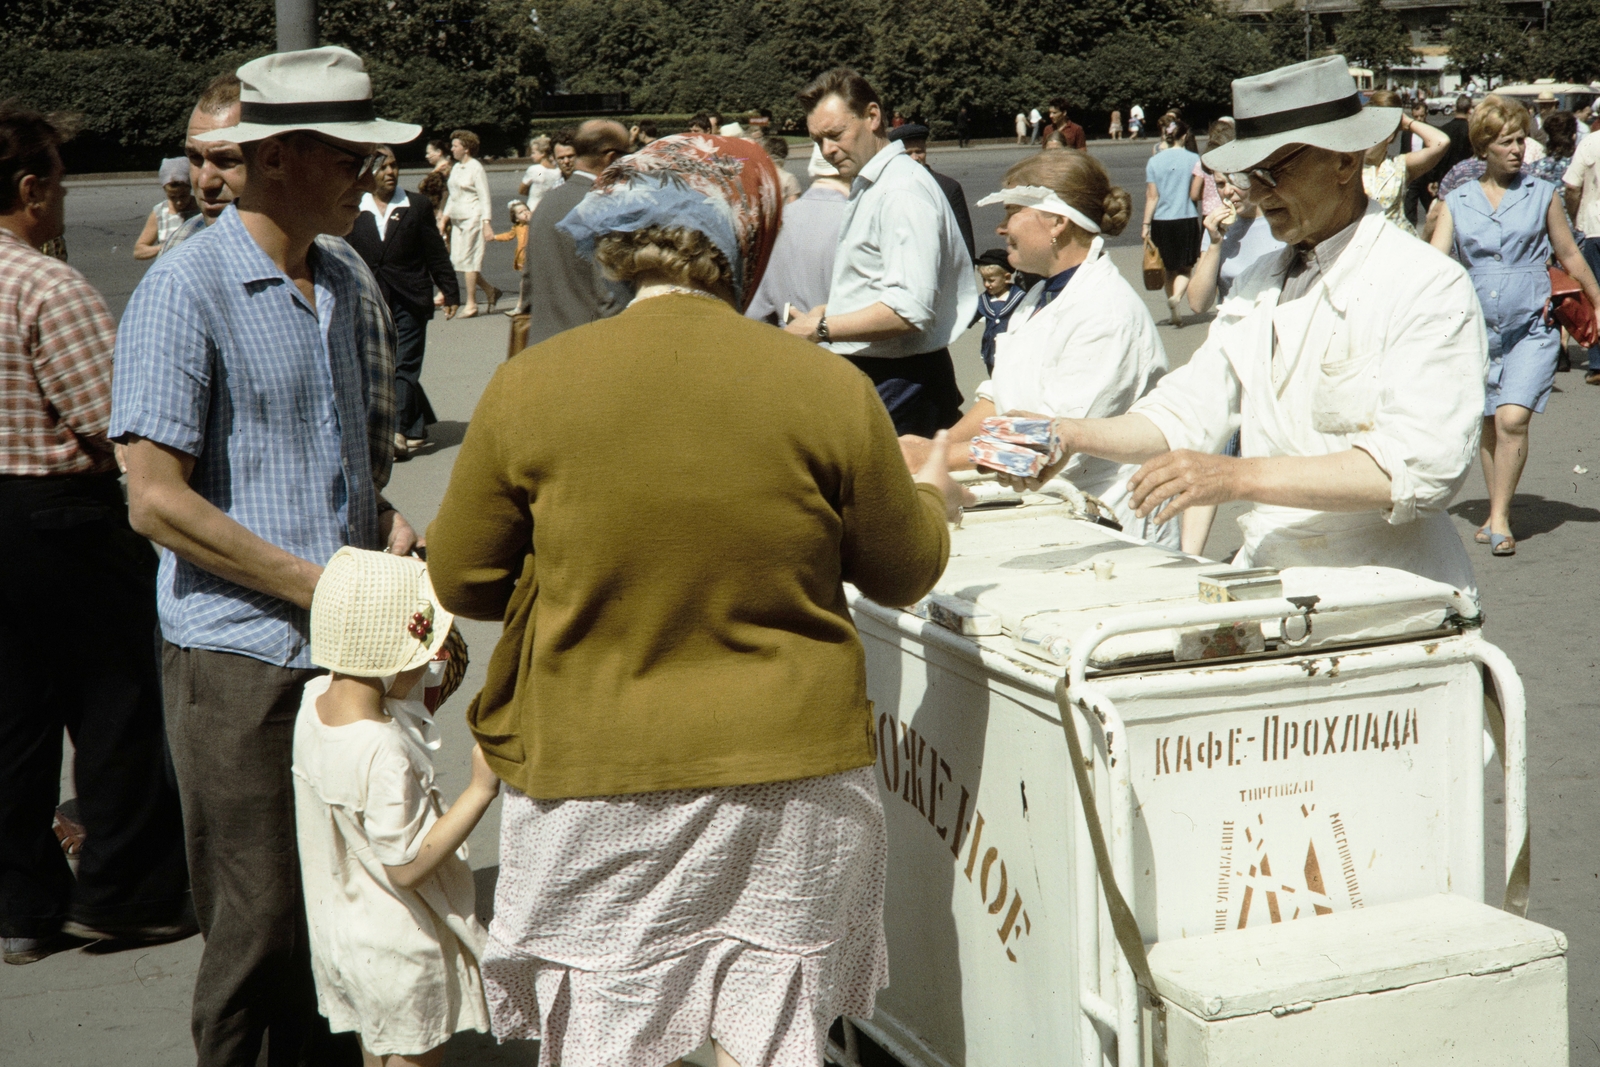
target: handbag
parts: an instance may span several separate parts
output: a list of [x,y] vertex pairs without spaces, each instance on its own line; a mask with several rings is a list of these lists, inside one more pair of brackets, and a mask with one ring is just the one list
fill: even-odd
[[511,316],[511,325],[507,355],[508,360],[516,355],[529,345],[527,341],[530,329],[530,314],[524,312]]
[[1165,283],[1164,273],[1164,265],[1160,252],[1147,237],[1144,242],[1143,271],[1143,283],[1146,290],[1150,291],[1163,290]]
[[458,627],[453,624],[444,643],[432,662],[424,683],[424,703],[430,712],[434,711],[458,690],[466,674],[469,661],[467,644]]
[[1600,325],[1597,321],[1595,308],[1588,301],[1577,282],[1559,267],[1548,267],[1551,295],[1545,309],[1546,320],[1552,325],[1565,329],[1578,344],[1586,348],[1594,346],[1600,338]]

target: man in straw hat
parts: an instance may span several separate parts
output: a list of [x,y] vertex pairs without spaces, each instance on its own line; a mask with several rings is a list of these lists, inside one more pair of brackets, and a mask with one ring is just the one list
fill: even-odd
[[265,56],[242,66],[239,122],[198,133],[195,140],[238,143],[247,169],[242,193],[210,226],[158,260],[132,296],[118,332],[110,435],[125,446],[132,525],[164,548],[158,580],[168,731],[182,799],[196,912],[207,941],[197,977],[192,1026],[201,1066],[255,1064],[264,1041],[272,1062],[330,1062],[311,978],[296,852],[290,767],[292,727],[301,692],[312,671],[307,614],[324,563],[343,545],[407,554],[416,542],[411,527],[381,497],[367,438],[370,390],[362,357],[372,329],[392,326],[364,311],[360,260],[326,254],[314,239],[348,234],[373,183],[378,144],[412,141],[421,128],[377,119],[360,58],[345,49],[330,47]]
[[[1308,61],[1233,82],[1237,139],[1205,154],[1204,162],[1244,190],[1288,248],[1259,260],[1239,278],[1194,358],[1116,419],[1057,420],[1069,451],[1143,465],[1130,479],[1131,498],[1141,516],[1159,511],[1158,522],[1188,507],[1248,499],[1257,506],[1239,519],[1245,542],[1234,562],[1239,566],[1378,565],[1400,568],[1475,592],[1470,564],[1445,508],[1464,482],[1478,443],[1487,359],[1485,323],[1470,279],[1457,264],[1391,224],[1362,191],[1363,153],[1395,132],[1399,109],[1364,108],[1343,56]],[[1241,458],[1218,456],[1236,427],[1241,430]]]

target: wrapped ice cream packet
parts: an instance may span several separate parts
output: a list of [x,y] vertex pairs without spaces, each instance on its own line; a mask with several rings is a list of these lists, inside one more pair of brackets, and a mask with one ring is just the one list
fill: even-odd
[[1022,444],[1008,442],[983,433],[970,441],[970,456],[976,466],[996,470],[1019,477],[1035,477],[1046,468],[1049,457],[1044,453]]
[[1023,445],[1044,453],[1050,462],[1060,457],[1063,446],[1060,436],[1055,430],[1053,420],[1023,418],[1008,416],[995,416],[984,419],[982,426],[983,434],[996,440],[1013,444]]

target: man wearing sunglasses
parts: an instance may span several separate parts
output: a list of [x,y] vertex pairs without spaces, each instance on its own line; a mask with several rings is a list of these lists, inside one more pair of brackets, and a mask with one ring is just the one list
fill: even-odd
[[239,68],[240,100],[232,122],[193,133],[193,141],[238,144],[244,172],[235,176],[237,198],[210,225],[158,260],[134,292],[117,333],[110,436],[125,448],[131,525],[163,548],[157,584],[167,729],[182,802],[196,916],[206,940],[195,988],[192,1030],[202,1067],[256,1064],[265,1042],[273,1062],[341,1063],[316,1008],[300,890],[290,769],[293,722],[310,669],[308,610],[323,564],[343,545],[408,554],[416,543],[412,528],[379,495],[392,462],[393,325],[364,263],[344,242],[373,183],[378,144],[411,141],[421,128],[375,118],[369,80],[356,54],[331,47],[266,56]]
[[[1189,362],[1116,419],[1057,420],[1068,450],[1142,466],[1128,481],[1137,512],[1164,521],[1185,508],[1246,499],[1257,506],[1238,520],[1245,537],[1235,565],[1276,567],[1381,565],[1410,571],[1476,594],[1472,567],[1445,509],[1465,480],[1477,448],[1487,363],[1485,324],[1471,281],[1457,264],[1390,223],[1362,191],[1362,154],[1394,133],[1400,110],[1363,106],[1343,57],[1333,55],[1233,82],[1237,140],[1208,151],[1203,161],[1245,191],[1287,249],[1260,259],[1240,276],[1219,308],[1206,341]],[[1218,456],[1236,427],[1241,433],[1241,457]]]

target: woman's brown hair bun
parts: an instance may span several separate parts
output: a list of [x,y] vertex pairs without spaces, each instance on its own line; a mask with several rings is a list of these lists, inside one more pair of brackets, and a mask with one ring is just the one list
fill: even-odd
[[1067,204],[1098,224],[1103,235],[1111,237],[1121,233],[1131,217],[1132,199],[1126,191],[1111,184],[1108,174],[1097,159],[1085,152],[1074,150],[1040,152],[1021,161],[1009,169],[1003,181],[1004,186],[1036,185],[1050,188]]

